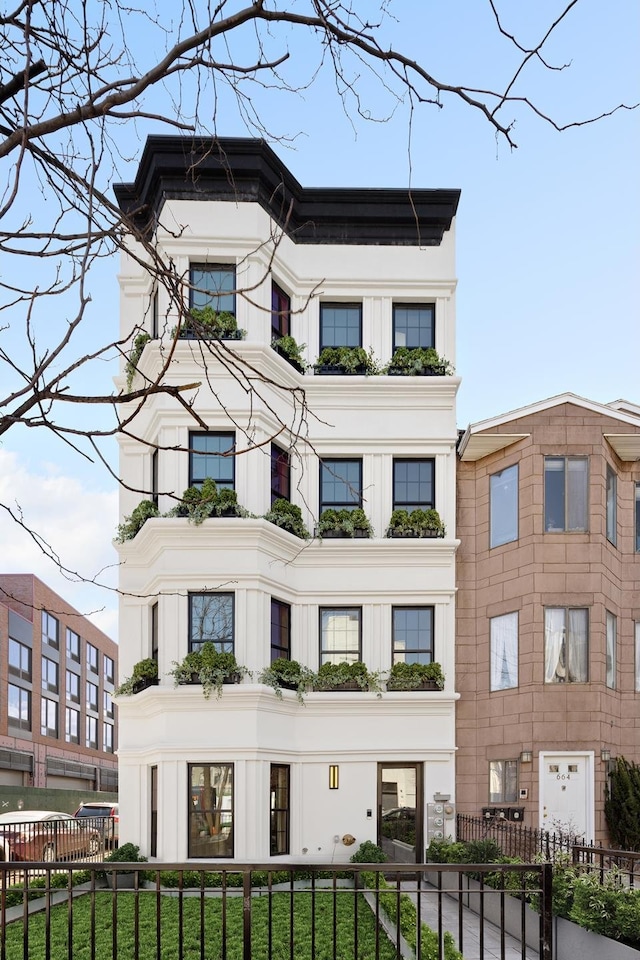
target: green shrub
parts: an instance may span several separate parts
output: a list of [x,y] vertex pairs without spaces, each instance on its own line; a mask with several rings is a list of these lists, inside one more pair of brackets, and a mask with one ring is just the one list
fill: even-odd
[[125,517],[124,522],[118,526],[116,541],[122,543],[135,537],[148,518],[159,517],[159,510],[152,500],[144,499],[134,509],[131,515]]
[[621,887],[620,875],[611,870],[601,885],[598,874],[586,874],[578,877],[573,884],[573,903],[570,913],[570,918],[586,929],[614,939],[621,940],[635,948],[640,947],[640,890]]
[[387,862],[388,858],[382,849],[376,844],[371,841],[365,841],[359,845],[358,849],[350,858],[350,862],[355,863],[382,863]]
[[150,341],[151,337],[148,333],[143,332],[136,336],[125,368],[127,388],[130,392],[134,377],[137,371],[137,365],[143,352],[146,343]]
[[628,761],[623,757],[618,757],[609,779],[609,784],[605,786],[605,815],[612,845],[628,851],[640,851],[640,765]]
[[301,508],[297,505],[292,503],[284,498],[278,498],[273,503],[269,511],[265,514],[264,519],[288,531],[301,539],[309,539],[310,535],[304,523]]

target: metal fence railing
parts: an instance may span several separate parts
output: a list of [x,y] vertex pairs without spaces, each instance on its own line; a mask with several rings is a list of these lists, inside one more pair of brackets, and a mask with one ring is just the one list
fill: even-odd
[[102,860],[105,854],[117,846],[117,822],[111,817],[60,818],[58,814],[43,814],[40,820],[20,820],[17,813],[14,822],[0,821],[0,861],[27,862],[37,861],[46,862],[81,860]]
[[[323,865],[270,864],[192,863],[29,864],[16,873],[16,864],[0,863],[0,956],[5,960],[20,960],[33,956],[43,960],[72,960],[80,956],[93,960],[136,960],[226,958],[276,960],[400,960],[440,960],[454,956],[453,949],[479,960],[530,957],[532,948],[542,960],[552,960],[551,865],[350,864],[338,867]],[[534,901],[539,912],[533,912],[526,901]]]
[[617,871],[622,881],[631,888],[640,887],[640,853],[636,852],[586,846],[574,845],[572,849],[572,863],[583,872],[596,873],[599,877],[600,883],[604,882],[606,876],[612,869]]
[[[481,818],[468,815],[458,814],[456,819],[457,823],[457,839],[463,841],[491,839],[497,843],[505,856],[518,857],[527,862],[541,857],[550,862],[554,862],[560,854],[571,855],[572,847],[584,839],[573,834],[544,831],[494,817],[488,818]],[[591,845],[583,844],[585,849]]]

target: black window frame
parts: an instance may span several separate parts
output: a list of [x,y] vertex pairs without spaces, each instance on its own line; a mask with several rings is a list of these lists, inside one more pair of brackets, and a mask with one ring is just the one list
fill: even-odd
[[[13,676],[18,677],[28,682],[32,682],[32,661],[33,653],[32,648],[9,636],[8,649],[8,661],[7,665],[8,673]],[[12,663],[12,650],[19,654],[20,665]],[[26,669],[23,663],[23,659],[26,655],[27,664]]]
[[[231,762],[187,763],[187,786],[188,790],[187,809],[187,858],[191,859],[204,857],[214,859],[233,859],[235,843],[235,811],[236,801],[235,764]],[[226,843],[220,842],[207,845],[206,853],[194,850],[196,838],[202,836],[202,829],[208,826],[210,818],[217,814],[218,808],[217,786],[210,786],[213,797],[213,806],[209,807],[198,806],[199,797],[203,796],[204,788],[193,784],[193,770],[205,768],[226,768],[229,772],[231,806],[230,810],[220,805],[220,812],[230,818],[230,827]],[[214,779],[209,773],[210,781]],[[195,829],[191,829],[193,821]]]
[[[320,516],[326,509],[346,509],[350,510],[362,508],[363,498],[363,462],[362,457],[356,458],[347,458],[337,457],[335,458],[323,458],[319,463],[320,476],[319,487],[320,491],[319,512]],[[333,465],[350,464],[357,465],[359,474],[359,493],[357,501],[335,500],[327,500],[325,490],[325,474],[328,474],[328,482],[339,480],[349,488],[356,489],[353,485],[340,476]]]
[[[319,665],[330,662],[336,663],[361,661],[362,657],[362,606],[356,605],[338,605],[334,606],[319,606]],[[339,613],[349,613],[357,611],[358,619],[358,643],[356,656],[352,657],[354,652],[348,648],[332,650],[324,647],[323,615]],[[331,659],[333,657],[339,659]]]
[[272,280],[271,301],[271,329],[272,339],[278,339],[290,335],[291,307],[291,296],[285,292],[279,284]]
[[71,660],[77,663],[81,663],[81,656],[80,652],[81,648],[81,638],[79,634],[67,627],[65,633],[65,643],[66,657]]
[[[32,694],[30,690],[16,684],[8,683],[7,687],[8,691],[7,708],[8,726],[27,731],[31,731],[32,727]],[[18,692],[19,696],[19,716],[15,716],[10,713],[11,701],[11,693],[12,689]],[[27,707],[27,719],[22,719],[22,703],[24,697]]]
[[[400,457],[393,459],[392,485],[393,505],[393,510],[400,509],[408,510],[419,509],[425,510],[435,508],[435,458],[410,458]],[[430,484],[431,488],[431,498],[423,497],[417,500],[413,499],[404,499],[398,496],[397,490],[400,485],[415,482],[407,479],[401,480],[397,475],[399,466],[418,464],[422,466],[430,466],[431,472]],[[418,479],[418,486],[422,485],[423,481]]]
[[[568,456],[552,454],[544,456],[544,533],[589,533],[589,481],[590,465],[588,456]],[[579,462],[586,463],[585,481],[584,526],[577,527],[575,526],[569,527],[568,521],[571,510],[568,478],[569,474],[569,462]],[[551,477],[554,471],[548,470],[547,466],[553,461],[563,461],[563,511],[562,526],[555,525],[550,515],[550,505]]]
[[150,612],[150,648],[151,658],[158,664],[159,654],[159,606],[157,601],[151,605]]
[[272,442],[270,455],[271,499],[271,505],[277,499],[283,498],[289,501],[291,488],[291,468],[290,455],[288,451]]
[[[206,642],[211,642],[218,652],[234,652],[235,648],[235,594],[231,592],[195,591],[188,594],[188,648],[189,652],[199,649]],[[198,639],[193,639],[194,615],[193,605],[195,600],[202,597],[210,597],[214,599],[226,600],[230,602],[231,636],[226,638],[212,637],[205,637]]]
[[[435,605],[393,605],[392,610],[392,664],[400,662],[426,664],[434,662],[435,658]],[[398,628],[395,615],[404,612],[413,612],[428,613],[430,621],[430,635],[428,644],[408,651],[406,647],[398,647],[396,635]],[[429,654],[429,659],[420,659],[420,654]],[[411,656],[407,657],[407,653],[419,655],[417,659]]]
[[[270,841],[270,856],[281,856],[290,854],[291,771],[289,764],[271,763],[270,768],[270,790],[269,813]],[[284,784],[278,782],[280,776],[284,775]]]
[[153,764],[150,768],[150,853],[151,857],[157,857],[158,841],[158,766]]
[[272,597],[270,607],[270,659],[272,663],[278,659],[291,659],[291,605]]
[[[41,613],[42,643],[50,646],[55,649],[59,649],[59,643],[60,625],[59,620],[47,611],[43,609]],[[52,635],[51,631],[52,625],[55,625]]]
[[[214,480],[218,489],[230,489],[235,490],[236,477],[235,464],[235,455],[225,456],[224,454],[235,450],[236,437],[234,431],[210,431],[206,432],[189,432],[189,480],[188,485],[201,488],[205,478]],[[207,472],[201,477],[195,477],[194,465],[199,457],[214,458],[219,459],[230,466],[231,479],[227,476],[221,476],[219,471],[217,476],[211,472]],[[225,450],[209,451],[197,449],[197,444],[204,440],[214,440],[230,440],[229,445]]]
[[[343,302],[328,301],[320,303],[319,328],[319,346],[320,352],[327,347],[338,347],[342,346],[361,347],[363,334],[362,325],[362,302]],[[325,315],[331,310],[348,310],[357,311],[358,334],[356,343],[336,342],[337,337],[329,338],[325,332]],[[353,339],[351,336],[346,339]]]
[[[58,739],[59,735],[59,706],[58,702],[46,697],[41,697],[40,704],[41,717],[40,724],[40,730],[41,736]],[[52,716],[54,720],[54,725],[50,727],[49,722]],[[46,716],[46,724],[45,721],[45,714]]]
[[159,501],[158,472],[159,466],[159,452],[157,448],[151,452],[151,499],[155,506],[158,507]]
[[[236,263],[213,263],[191,262],[189,269],[189,308],[201,309],[209,305],[217,312],[228,312],[236,316],[237,299],[236,294]],[[232,292],[216,293],[214,289],[223,289],[219,284],[211,290],[199,279],[195,277],[196,272],[204,275],[217,273],[230,275],[232,279]]]
[[[435,328],[436,318],[435,303],[410,303],[394,302],[392,306],[392,349],[394,351],[400,347],[406,347],[410,349],[420,347],[424,349],[435,348]],[[415,311],[426,310],[430,312],[431,321],[430,326],[431,335],[425,343],[415,342],[417,343],[402,343],[398,342],[396,315],[398,310]],[[407,333],[410,328],[407,324]]]

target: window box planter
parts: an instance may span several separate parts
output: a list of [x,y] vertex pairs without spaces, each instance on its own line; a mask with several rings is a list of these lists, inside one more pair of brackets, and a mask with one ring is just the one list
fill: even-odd
[[378,673],[369,672],[365,664],[359,661],[349,663],[345,662],[339,663],[324,663],[313,678],[313,690],[320,692],[376,692],[380,697],[381,693]]
[[415,663],[397,662],[392,666],[386,683],[387,691],[392,692],[403,692],[443,690],[445,680],[441,666],[438,662],[424,663]]
[[363,365],[353,369],[347,369],[340,365],[332,365],[324,364],[322,365],[314,365],[314,370],[317,375],[325,376],[328,375],[352,376],[359,375],[366,375],[366,367]]
[[337,347],[324,347],[314,365],[315,373],[321,375],[374,375],[380,372],[379,367],[372,355],[371,351],[367,352],[364,348],[353,346],[341,346]]
[[385,372],[392,376],[443,376],[453,374],[453,369],[447,360],[439,356],[435,348],[413,347],[397,347]]
[[316,535],[323,539],[328,538],[370,538],[373,534],[373,529],[363,509],[359,507],[353,510],[344,509],[336,510],[330,508],[323,511],[319,519]]
[[387,372],[389,376],[445,376],[448,372],[447,366],[443,364],[437,364],[429,367],[425,367],[420,370],[410,371],[400,367],[389,366]]
[[241,329],[222,334],[210,333],[199,333],[189,330],[180,333],[179,339],[184,340],[215,340],[236,341],[243,340],[245,335],[245,331]]
[[147,678],[136,681],[133,684],[132,692],[134,695],[152,686],[159,686],[159,679],[156,677],[155,679],[151,678]]
[[219,652],[211,641],[206,641],[199,650],[194,650],[187,654],[183,661],[179,663],[174,661],[174,668],[169,674],[174,677],[175,685],[202,685],[204,698],[208,699],[214,689],[218,699],[221,695],[223,685],[234,684],[239,684],[244,676],[250,674],[247,669],[237,664],[234,654],[229,652]]
[[158,664],[153,658],[147,658],[136,663],[133,668],[131,677],[126,679],[115,689],[115,696],[122,696],[135,695],[150,686],[158,685],[159,681],[158,674]]
[[193,307],[185,318],[178,334],[179,339],[226,340],[240,340],[244,338],[245,331],[238,328],[235,315],[228,311],[215,311],[210,305],[202,308]]
[[330,692],[361,692],[367,689],[360,686],[358,682],[354,680],[350,680],[323,687],[323,691]]
[[441,688],[440,684],[435,680],[420,680],[416,686],[409,687],[392,681],[387,681],[387,691],[392,692],[409,692],[432,691],[439,691]]
[[273,503],[270,510],[265,515],[265,519],[276,526],[286,530],[296,536],[302,539],[309,539],[309,533],[304,523],[300,507],[283,498],[278,498]]
[[409,512],[404,509],[397,509],[393,511],[387,531],[387,538],[444,538],[446,531],[438,513],[435,509],[431,508],[426,510],[416,509]]
[[305,349],[306,345],[298,345],[293,337],[287,336],[272,340],[272,347],[276,353],[284,359],[300,373],[303,374],[307,371],[300,352]]
[[294,691],[300,704],[304,702],[304,694],[313,681],[313,674],[307,667],[302,665],[297,661],[282,657],[273,661],[270,665],[262,670],[258,676],[258,682],[271,687],[278,698],[282,700],[282,689]]

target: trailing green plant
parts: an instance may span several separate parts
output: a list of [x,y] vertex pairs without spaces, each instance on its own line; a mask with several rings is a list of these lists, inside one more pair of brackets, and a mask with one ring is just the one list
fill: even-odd
[[369,840],[361,843],[358,849],[350,858],[350,862],[355,863],[383,863],[388,861],[388,858],[380,846]]
[[316,371],[321,371],[321,368],[333,368],[348,374],[376,375],[381,372],[380,367],[373,355],[372,348],[367,352],[363,347],[355,346],[324,347],[314,365]]
[[284,498],[278,498],[273,503],[269,511],[265,514],[264,518],[275,525],[284,529],[302,539],[309,539],[310,535],[304,523],[301,508]]
[[418,663],[396,662],[391,668],[386,685],[389,691],[404,691],[420,689],[424,683],[433,683],[438,689],[443,690],[445,680],[441,665],[436,662],[424,664]]
[[185,319],[180,329],[179,336],[184,337],[194,336],[200,338],[225,339],[240,339],[244,337],[245,331],[238,328],[235,315],[228,311],[215,311],[210,305],[200,308],[193,307]]
[[446,531],[445,527],[440,518],[438,511],[432,508],[425,510],[418,508],[410,511],[403,509],[397,509],[393,511],[389,523],[389,534],[399,533],[408,537],[422,537],[432,534],[443,537]]
[[302,355],[302,351],[306,348],[306,344],[299,345],[291,335],[281,337],[272,339],[271,346],[282,354],[303,372],[306,370],[307,365]]
[[204,698],[208,699],[214,689],[218,699],[221,695],[224,682],[237,682],[250,673],[244,666],[238,665],[234,654],[230,652],[218,651],[211,641],[205,641],[199,650],[190,651],[181,662],[173,661],[173,668],[169,674],[174,677],[175,686],[197,682],[202,685]]
[[191,486],[184,491],[181,501],[170,511],[169,516],[185,517],[197,526],[210,517],[229,516],[241,516],[245,513],[237,501],[237,494],[235,490],[224,488],[218,490],[215,481],[211,478],[205,478],[201,487]]
[[126,376],[127,390],[131,390],[134,377],[137,371],[137,366],[143,352],[145,346],[151,338],[150,334],[144,332],[139,334],[135,337],[131,351],[129,355],[125,369]]
[[360,661],[335,663],[327,662],[321,665],[318,671],[313,677],[313,689],[317,691],[330,691],[345,685],[355,685],[364,691],[376,692],[380,697],[381,693],[379,673],[369,671],[364,663]]
[[609,778],[609,782],[605,787],[605,797],[604,812],[612,845],[628,851],[640,851],[640,766],[633,762],[628,761],[622,756],[618,756],[614,762]]
[[158,678],[158,665],[156,660],[151,658],[146,658],[134,664],[131,677],[127,678],[119,685],[115,691],[115,695],[131,695],[136,692],[136,686],[149,681],[156,681]]
[[434,348],[411,347],[399,347],[395,350],[386,371],[406,375],[420,375],[428,372],[440,375],[453,375],[454,369],[448,361],[440,357]]
[[355,537],[359,531],[369,537],[373,537],[373,529],[363,509],[357,508],[350,510],[345,508],[338,510],[330,508],[323,511],[318,521],[317,530],[318,537],[323,537],[328,531],[339,531],[351,538]]
[[304,694],[308,687],[313,684],[314,675],[311,670],[297,661],[284,658],[278,658],[260,672],[257,678],[258,682],[272,687],[277,697],[282,700],[282,688],[295,689],[297,699],[300,703],[304,703]]
[[116,539],[117,542],[122,543],[135,537],[144,524],[148,519],[160,516],[158,508],[151,500],[145,499],[137,505],[129,516],[125,516],[123,523],[119,524]]

